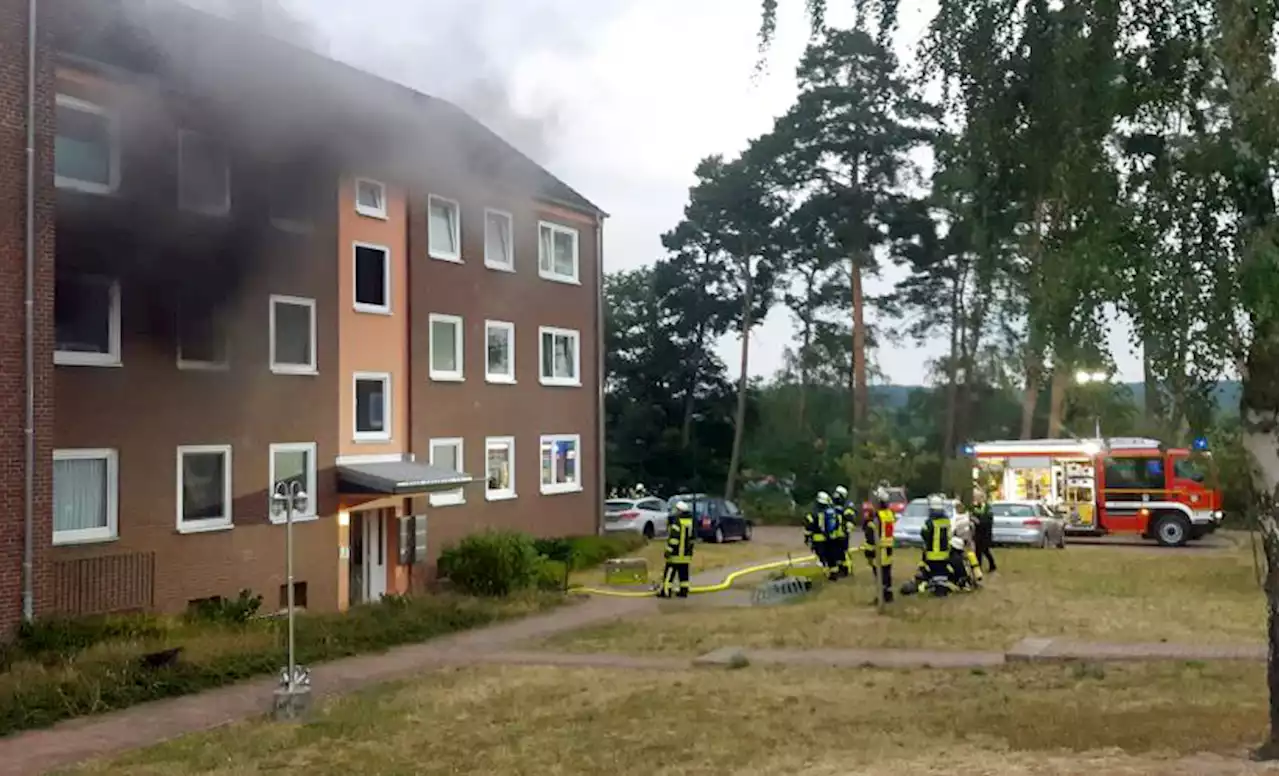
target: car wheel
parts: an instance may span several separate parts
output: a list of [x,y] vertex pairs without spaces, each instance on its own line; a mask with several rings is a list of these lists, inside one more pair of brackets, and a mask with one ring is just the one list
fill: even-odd
[[751,541],[752,537],[752,524],[749,522],[744,522],[742,534],[742,541]]
[[643,535],[646,540],[652,540],[655,536],[655,530],[652,522],[646,522],[642,530]]
[[712,542],[718,544],[724,542],[725,536],[723,530],[720,526],[717,526],[714,531]]
[[1161,546],[1170,547],[1177,547],[1185,545],[1191,534],[1191,524],[1184,515],[1167,514],[1159,517],[1155,524],[1153,532],[1157,541]]

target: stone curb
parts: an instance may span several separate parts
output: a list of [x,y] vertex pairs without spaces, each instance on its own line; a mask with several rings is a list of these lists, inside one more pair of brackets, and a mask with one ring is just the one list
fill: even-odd
[[1029,637],[1018,642],[1004,654],[1012,662],[1084,661],[1107,662],[1158,660],[1204,661],[1237,660],[1264,661],[1267,657],[1267,647],[1261,644],[1203,645],[1168,643],[1118,643],[1088,642],[1060,639]]

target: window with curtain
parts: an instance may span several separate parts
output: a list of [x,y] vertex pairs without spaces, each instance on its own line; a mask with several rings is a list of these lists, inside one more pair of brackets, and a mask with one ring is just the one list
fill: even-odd
[[115,451],[55,451],[53,470],[53,539],[55,543],[86,541],[114,538],[116,529],[115,500]]

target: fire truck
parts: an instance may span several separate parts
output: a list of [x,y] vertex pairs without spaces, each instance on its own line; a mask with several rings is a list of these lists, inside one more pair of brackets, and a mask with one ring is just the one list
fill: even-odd
[[974,480],[996,494],[996,500],[1041,501],[1064,517],[1067,533],[1074,535],[1138,534],[1164,546],[1179,546],[1215,531],[1222,522],[1222,494],[1211,475],[1211,458],[1203,437],[1189,448],[1167,448],[1158,440],[1132,437],[1096,439],[1049,439],[996,441],[965,445],[963,452],[974,459]]

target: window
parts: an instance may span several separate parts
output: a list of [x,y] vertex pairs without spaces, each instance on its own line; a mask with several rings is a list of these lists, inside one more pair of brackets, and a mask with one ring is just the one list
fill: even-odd
[[212,311],[194,303],[179,307],[177,318],[177,368],[185,370],[222,370],[228,368],[228,355],[227,338],[220,318]]
[[391,313],[390,300],[391,269],[389,261],[389,250],[382,246],[360,243],[355,243],[353,260],[354,268],[354,307],[356,311],[387,314]]
[[57,277],[55,283],[55,347],[54,360],[56,364],[73,365],[119,366],[121,362],[120,345],[120,289],[117,281],[103,277],[67,275]]
[[514,437],[490,437],[485,440],[486,454],[486,500],[500,500],[516,498],[514,483]]
[[581,385],[579,373],[579,335],[577,331],[540,326],[539,333],[540,372],[542,385],[577,386]]
[[1139,492],[1141,491],[1162,490],[1164,486],[1163,464],[1160,458],[1126,457],[1108,457],[1104,463],[1104,479],[1108,501],[1142,501],[1144,495],[1149,497],[1155,494]]
[[230,174],[228,161],[224,150],[207,136],[183,129],[179,134],[179,157],[178,186],[179,208],[207,215],[226,215],[230,209]]
[[514,262],[512,238],[513,231],[512,216],[508,213],[490,209],[485,210],[485,264],[490,268],[509,271],[514,271]]
[[354,441],[386,441],[391,439],[391,376],[386,373],[355,373],[354,378]]
[[304,509],[294,515],[295,520],[300,519],[314,518],[317,513],[316,472],[316,443],[277,443],[269,446],[268,512],[273,522],[284,523],[288,517],[282,513],[278,518],[271,508],[270,497],[278,483],[282,481],[288,483],[297,482],[308,498]]
[[53,451],[53,541],[54,545],[108,540],[116,538],[118,525],[118,481],[117,452],[113,450],[66,449]]
[[580,441],[579,435],[547,435],[540,438],[541,478],[541,493],[551,494],[580,491],[582,487],[580,478],[578,456]]
[[430,351],[429,374],[432,380],[447,381],[463,381],[463,319],[458,316],[433,313],[429,315],[429,347]]
[[56,98],[55,181],[57,187],[98,194],[110,194],[118,187],[119,171],[119,140],[117,124],[113,116],[100,106],[60,94]]
[[429,194],[428,201],[428,255],[433,258],[450,261],[461,262],[460,243],[460,205],[455,201]]
[[578,231],[570,228],[546,222],[540,222],[538,247],[539,265],[539,275],[544,278],[563,282],[578,283]]
[[[295,581],[293,585],[294,595],[294,602],[295,608],[305,609],[307,606],[307,581]],[[286,611],[288,604],[288,584],[281,584],[279,587],[279,608]]]
[[270,367],[273,372],[283,374],[315,374],[317,370],[315,346],[316,335],[315,300],[291,296],[271,295],[270,300]]
[[514,359],[515,351],[515,331],[513,323],[498,321],[485,321],[486,341],[486,381],[493,383],[515,383]]
[[[463,440],[459,438],[430,439],[429,446],[429,464],[453,472],[463,472]],[[430,505],[435,506],[441,506],[461,504],[466,501],[462,487],[452,490],[434,493],[430,495]]]
[[665,505],[658,499],[651,498],[638,501],[635,506],[640,510],[660,512],[665,511]]
[[1176,478],[1201,483],[1205,481],[1205,471],[1197,461],[1187,458],[1178,458],[1174,460],[1174,474]]
[[270,172],[269,209],[271,221],[277,228],[292,232],[310,232],[314,211],[318,204],[317,199],[323,191],[323,185],[315,169],[315,161],[308,159],[273,165]]
[[226,528],[232,526],[232,491],[231,474],[232,450],[229,445],[207,445],[203,446],[181,446],[177,450],[177,527],[180,532],[193,532]]
[[355,208],[357,213],[364,216],[383,219],[387,219],[386,188],[384,184],[375,180],[364,178],[356,178],[354,182],[355,192]]

